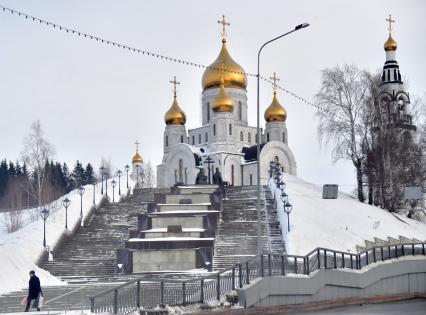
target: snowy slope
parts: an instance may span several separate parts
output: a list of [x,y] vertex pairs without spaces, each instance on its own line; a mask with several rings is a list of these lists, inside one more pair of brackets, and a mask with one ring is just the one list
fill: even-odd
[[[365,246],[365,240],[374,241],[375,237],[385,240],[389,237],[397,238],[403,236],[411,239],[415,238],[424,241],[426,240],[426,224],[400,216],[398,216],[403,222],[385,210],[362,203],[345,193],[339,193],[338,199],[322,199],[322,187],[307,182],[295,176],[285,174],[284,181],[287,185],[286,190],[289,196],[293,209],[290,215],[290,233],[284,236],[288,253],[298,255],[304,255],[317,247],[323,247],[343,251],[356,252],[356,245]],[[282,215],[282,225],[285,234],[287,232],[287,225],[286,216]],[[281,201],[279,197],[279,212],[283,213]],[[270,186],[274,191],[275,185],[271,180]]]
[[[44,251],[42,244],[43,240],[43,220],[38,216],[37,221],[30,223],[29,216],[34,213],[37,214],[40,210],[35,209],[30,211],[25,211],[24,216],[25,226],[14,233],[8,234],[4,222],[4,216],[0,212],[0,264],[1,268],[0,275],[0,294],[27,288],[28,284],[28,274],[30,270],[35,270],[36,274],[40,277],[42,285],[64,285],[64,283],[46,271],[36,266],[35,263]],[[46,241],[48,246],[53,247],[65,231],[65,211],[61,204],[62,200],[67,197],[72,201],[68,210],[68,228],[71,230],[78,222],[80,215],[80,195],[75,190],[48,205],[48,209],[52,212],[46,222]],[[83,197],[83,215],[86,216],[93,205],[93,185],[86,185]],[[102,196],[100,193],[101,184],[97,184],[95,190],[95,200],[98,205]],[[112,188],[109,180],[108,191],[111,200],[112,192]],[[118,201],[118,186],[115,191],[115,200]],[[122,181],[122,192],[125,193],[125,186]],[[129,184],[133,184],[130,179],[129,177]]]

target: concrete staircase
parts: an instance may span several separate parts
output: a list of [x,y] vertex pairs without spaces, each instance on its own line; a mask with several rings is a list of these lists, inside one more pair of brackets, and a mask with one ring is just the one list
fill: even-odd
[[83,278],[100,279],[100,278],[107,279],[114,276],[116,268],[115,264],[116,258],[116,249],[124,247],[124,241],[128,238],[129,228],[134,227],[137,223],[137,215],[145,211],[147,207],[146,202],[153,200],[153,189],[140,189],[119,203],[106,203],[98,209],[94,210],[86,221],[84,226],[80,227],[74,235],[65,239],[63,243],[53,253],[54,261],[42,263],[41,267],[47,270],[56,276],[64,280],[74,280]]
[[[257,219],[256,196],[257,190],[256,186],[244,186],[242,187],[230,187],[226,188],[226,198],[223,202],[223,206],[216,239],[213,262],[213,270],[220,270],[225,269],[256,255],[257,251]],[[275,208],[274,201],[267,186],[262,187],[261,201],[262,217],[262,246],[264,252],[270,252],[281,253],[285,250],[283,241],[277,223],[277,214]]]
[[389,246],[402,244],[413,243],[422,243],[423,241],[414,238],[412,239],[407,238],[403,236],[399,236],[399,238],[398,239],[390,237],[389,237],[385,240],[378,238],[374,238],[374,240],[373,241],[365,240],[365,242],[364,246],[356,245],[356,248],[357,252],[361,252],[376,246]]

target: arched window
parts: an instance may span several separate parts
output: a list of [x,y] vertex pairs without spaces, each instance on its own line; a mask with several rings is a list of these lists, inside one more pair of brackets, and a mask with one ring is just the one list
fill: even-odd
[[205,136],[205,142],[208,142],[208,134],[206,131]]
[[210,121],[210,105],[208,101],[206,108],[207,114],[206,112],[207,120],[208,121]]
[[248,133],[248,142],[251,143],[251,133]]
[[267,133],[267,142],[271,141],[270,140],[270,135],[271,134]]
[[202,138],[201,134],[200,133],[198,139],[199,137],[199,142],[198,140],[199,144],[201,144],[202,140],[201,142]]
[[182,134],[181,137],[181,141],[179,142],[183,143],[184,142],[184,138]]
[[253,184],[253,177],[251,173],[250,175],[250,186],[254,185]]
[[282,132],[282,142],[286,143],[285,132]]
[[240,100],[238,103],[238,114],[239,116],[238,115],[239,120],[242,120],[242,104]]
[[195,137],[196,136],[192,135],[192,145],[195,145]]
[[165,139],[165,146],[168,147],[168,136],[166,136]]
[[213,136],[216,136],[216,126],[217,125],[213,124]]
[[244,141],[243,137],[243,133],[241,130],[240,132],[240,141]]
[[231,165],[231,185],[234,186],[234,165]]
[[229,127],[229,135],[232,135],[232,125],[230,122]]

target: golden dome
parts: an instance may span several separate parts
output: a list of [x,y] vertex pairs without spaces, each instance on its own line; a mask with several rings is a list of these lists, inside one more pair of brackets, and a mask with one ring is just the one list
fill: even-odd
[[244,69],[232,59],[227,49],[226,43],[226,39],[224,37],[222,40],[222,48],[218,57],[205,71],[202,78],[202,86],[204,90],[210,88],[215,87],[219,87],[222,77],[224,81],[224,86],[227,87],[246,89],[247,85],[247,80]]
[[387,51],[395,51],[397,48],[397,44],[396,42],[391,35],[390,33],[389,36],[387,40],[384,45],[384,50]]
[[272,102],[266,110],[265,109],[264,117],[267,122],[285,122],[287,117],[287,113],[283,106],[282,107],[278,100],[276,95],[276,91],[274,91],[274,94]]
[[219,85],[220,89],[218,96],[215,99],[212,106],[212,110],[216,112],[232,112],[234,107],[234,101],[227,94],[224,87],[224,82],[223,78],[222,78]]
[[186,122],[186,116],[184,112],[179,106],[177,102],[176,93],[174,95],[174,99],[171,107],[166,113],[164,117],[165,123],[168,125],[184,125]]
[[132,160],[132,163],[143,163],[143,159],[137,150]]

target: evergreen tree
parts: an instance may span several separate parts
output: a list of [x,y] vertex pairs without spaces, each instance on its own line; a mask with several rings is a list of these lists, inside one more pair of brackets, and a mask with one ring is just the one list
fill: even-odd
[[69,169],[66,163],[64,161],[62,168],[62,173],[64,178],[65,188],[66,193],[70,192],[72,190],[73,186],[72,181],[70,177]]
[[11,161],[9,161],[8,175],[11,177],[15,176],[16,174],[16,169],[14,163]]
[[93,168],[91,164],[89,162],[86,166],[86,167],[84,175],[84,184],[82,185],[93,184],[97,181],[96,180]]
[[5,159],[0,162],[0,199],[2,198],[4,194],[8,183],[9,175],[8,171],[8,167],[6,159]]
[[80,162],[77,159],[75,166],[73,170],[72,175],[73,178],[75,183],[74,187],[77,187],[81,185],[84,185],[85,174],[85,170]]

